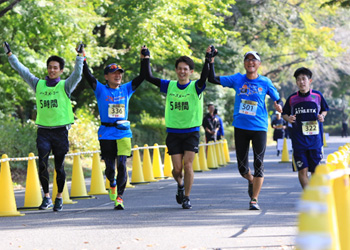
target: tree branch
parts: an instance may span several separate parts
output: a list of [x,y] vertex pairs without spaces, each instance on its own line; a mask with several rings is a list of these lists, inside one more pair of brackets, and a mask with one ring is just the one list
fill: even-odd
[[[7,7],[0,11],[0,17],[4,16],[8,11],[12,10],[14,6],[20,2],[22,0],[16,0],[14,1]],[[5,1],[3,0],[2,0],[3,2]]]

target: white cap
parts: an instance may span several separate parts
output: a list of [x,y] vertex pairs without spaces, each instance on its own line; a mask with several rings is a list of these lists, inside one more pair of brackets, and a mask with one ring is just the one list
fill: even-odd
[[246,53],[245,52],[244,59],[249,55],[253,55],[257,60],[261,61],[259,54],[255,51],[250,51]]

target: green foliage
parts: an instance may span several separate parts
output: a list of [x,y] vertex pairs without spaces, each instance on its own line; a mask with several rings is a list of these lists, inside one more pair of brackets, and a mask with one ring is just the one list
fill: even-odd
[[165,145],[166,133],[165,121],[164,119],[154,118],[152,117],[148,114],[144,112],[144,113],[141,114],[141,118],[140,122],[133,126],[132,129],[133,136],[132,141],[132,145],[136,145],[141,146],[147,144],[152,147],[155,142],[159,145]]
[[[0,131],[1,129],[0,138],[0,154],[6,154],[9,158],[28,157],[29,153],[33,153],[37,156],[36,139],[36,127],[34,123],[29,120],[22,124],[21,121],[10,116],[4,116],[0,121]],[[10,167],[18,167],[26,169],[27,163],[25,162],[13,162]]]
[[70,150],[71,152],[76,151],[81,152],[86,151],[90,151],[99,150],[99,145],[97,132],[99,127],[99,120],[94,116],[91,107],[86,106],[79,109],[75,112],[76,118],[74,123],[69,131],[69,136]]

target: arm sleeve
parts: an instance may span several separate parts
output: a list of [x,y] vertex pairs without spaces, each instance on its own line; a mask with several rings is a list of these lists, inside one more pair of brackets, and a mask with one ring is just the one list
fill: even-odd
[[289,102],[290,98],[289,96],[285,103],[283,107],[282,117],[284,115],[291,115],[291,108]]
[[138,88],[145,78],[146,73],[147,69],[147,62],[145,60],[141,60],[140,70],[140,74],[135,78],[132,81],[132,90],[134,91]]
[[273,100],[274,101],[279,101],[280,99],[280,98],[279,94],[277,90],[269,78],[265,78],[268,82],[267,81],[268,87],[267,93]]
[[329,107],[322,94],[321,97],[321,112],[324,111],[329,111]]
[[68,96],[69,98],[71,95],[71,94],[74,90],[80,81],[82,77],[81,75],[82,73],[84,57],[77,56],[75,65],[74,70],[70,76],[66,79],[65,84],[65,89]]
[[30,72],[28,68],[23,65],[13,53],[12,55],[8,57],[9,62],[12,68],[16,70],[24,81],[28,83],[30,87],[34,90],[34,93],[36,90],[36,86],[39,80],[39,78],[35,76]]
[[205,83],[209,73],[209,63],[207,62],[205,62],[203,66],[200,79],[196,81],[196,85],[198,89],[202,89],[205,85]]
[[214,63],[209,63],[210,70],[209,71],[208,81],[211,83],[220,85],[221,84],[220,81],[220,77],[215,75],[215,72]]
[[86,79],[88,83],[95,92],[97,85],[97,81],[96,79],[92,74],[90,70],[86,61],[84,61],[83,66],[83,74]]
[[147,58],[142,60],[145,61],[146,65],[145,78],[147,81],[155,85],[160,88],[161,83],[161,79],[153,77],[150,65],[150,60]]

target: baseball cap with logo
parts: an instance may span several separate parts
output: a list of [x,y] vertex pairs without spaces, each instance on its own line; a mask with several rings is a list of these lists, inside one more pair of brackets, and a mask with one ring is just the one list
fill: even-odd
[[121,71],[122,74],[124,71],[121,66],[114,63],[111,64],[105,67],[104,72],[105,75],[109,74],[107,73],[112,73],[118,70]]
[[245,60],[248,55],[253,55],[257,60],[261,61],[260,55],[255,51],[250,51],[246,53],[245,52],[244,58]]

